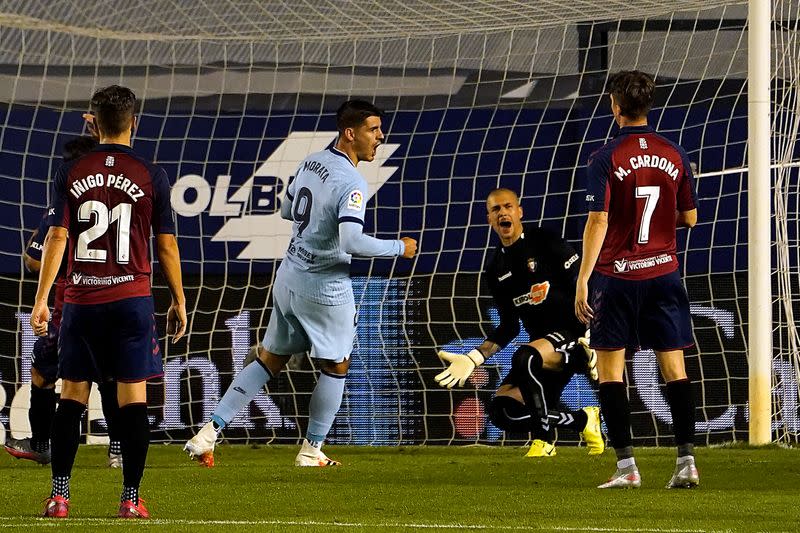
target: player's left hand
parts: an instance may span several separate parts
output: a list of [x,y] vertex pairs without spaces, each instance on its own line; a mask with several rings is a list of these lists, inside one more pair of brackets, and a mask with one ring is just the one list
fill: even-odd
[[33,331],[36,336],[46,336],[48,332],[48,324],[50,317],[50,311],[45,301],[37,301],[35,304],[30,317],[30,321]]
[[443,351],[438,351],[438,356],[443,362],[450,363],[447,369],[435,376],[435,381],[442,387],[452,388],[457,384],[461,388],[477,366],[481,365],[484,361],[484,358],[480,351],[474,349],[466,354],[460,354]]
[[185,304],[179,304],[173,301],[167,313],[167,333],[173,336],[172,343],[176,343],[179,339],[183,337],[186,331],[187,323],[187,318]]
[[94,138],[99,141],[99,133],[97,130],[96,125],[95,118],[94,114],[90,113],[84,113],[82,116],[85,122],[85,124],[90,135]]
[[576,288],[575,305],[575,315],[582,323],[588,326],[593,316],[593,311],[588,302],[588,283],[584,282],[578,281]]

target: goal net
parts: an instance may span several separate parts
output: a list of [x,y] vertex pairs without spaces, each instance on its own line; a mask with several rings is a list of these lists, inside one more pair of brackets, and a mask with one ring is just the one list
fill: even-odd
[[[585,214],[585,166],[589,154],[608,140],[615,129],[604,89],[611,72],[636,68],[656,75],[659,93],[649,121],[663,134],[684,146],[696,167],[700,222],[691,231],[679,230],[680,263],[690,297],[697,348],[687,353],[688,373],[697,383],[697,442],[710,443],[747,440],[747,3],[723,0],[584,0],[439,2],[415,0],[393,5],[382,2],[204,2],[194,6],[174,0],[17,3],[15,11],[0,13],[0,397],[0,438],[26,436],[32,335],[28,322],[37,276],[24,272],[21,254],[48,201],[48,180],[59,163],[62,143],[83,132],[81,116],[94,89],[117,82],[133,88],[142,105],[133,149],[164,167],[170,176],[191,328],[186,340],[164,346],[165,378],[148,386],[153,439],[168,442],[185,440],[205,421],[263,333],[270,314],[270,289],[292,228],[277,214],[284,189],[299,160],[335,140],[334,110],[347,97],[367,98],[386,110],[387,139],[374,163],[358,165],[370,186],[365,231],[387,239],[409,234],[420,240],[417,260],[354,260],[352,278],[359,311],[357,337],[343,405],[330,435],[330,442],[373,445],[526,442],[528,435],[503,434],[487,420],[485,406],[510,366],[511,346],[494,356],[459,390],[440,389],[432,379],[442,368],[436,349],[467,350],[480,343],[498,320],[481,273],[498,242],[486,223],[485,198],[492,189],[503,186],[520,192],[526,222],[555,229],[579,249]],[[775,0],[772,51],[774,225],[772,231],[774,326],[773,439],[786,442],[798,441],[798,341],[793,312],[798,306],[798,120],[800,64],[797,0]],[[223,433],[230,442],[296,442],[304,433],[316,371],[306,354],[297,354],[284,372]],[[636,445],[671,445],[671,418],[653,352],[628,353],[627,377]],[[573,378],[561,399],[571,409],[598,403],[596,395],[583,376]],[[94,395],[85,428],[88,441],[102,441],[105,425]],[[161,334],[168,297],[162,276],[154,274],[154,292]],[[562,432],[560,442],[577,442],[577,434]]]

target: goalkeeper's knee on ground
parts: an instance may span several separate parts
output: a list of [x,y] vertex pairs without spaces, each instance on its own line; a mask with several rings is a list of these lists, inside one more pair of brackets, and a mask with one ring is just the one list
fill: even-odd
[[490,420],[495,427],[504,431],[526,433],[531,431],[530,425],[531,417],[529,412],[521,402],[509,396],[495,396],[490,403],[488,407],[488,415]]

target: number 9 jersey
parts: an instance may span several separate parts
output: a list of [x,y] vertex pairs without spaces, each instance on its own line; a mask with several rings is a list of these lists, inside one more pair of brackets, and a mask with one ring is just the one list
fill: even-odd
[[678,267],[676,253],[676,213],[696,209],[697,202],[689,159],[681,147],[657,133],[649,126],[622,127],[615,138],[590,156],[587,169],[587,206],[589,211],[608,211],[608,230],[596,265],[595,270],[608,276],[634,280],[650,279],[676,271]]
[[165,170],[135,154],[128,146],[101,143],[86,155],[59,167],[53,182],[52,206],[48,218],[48,224],[67,228],[69,237],[65,302],[79,304],[100,304],[151,294],[150,279],[151,268],[150,247],[150,234],[174,234],[175,226],[170,201],[170,188]]

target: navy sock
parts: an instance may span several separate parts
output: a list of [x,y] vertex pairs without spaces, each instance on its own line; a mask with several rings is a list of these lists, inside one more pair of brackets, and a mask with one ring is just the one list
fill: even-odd
[[125,497],[126,493],[134,489],[138,490],[144,472],[150,437],[149,421],[147,417],[147,407],[145,403],[135,403],[120,407],[118,420],[122,436],[123,474],[123,489],[122,500],[132,499],[134,505],[138,505],[138,491],[134,499]]
[[687,378],[666,383],[666,393],[673,421],[673,429],[675,437],[675,443],[678,448],[679,456],[693,455],[693,449],[695,433],[695,410],[694,393],[692,384]]
[[56,396],[54,388],[40,388],[32,384],[31,385],[30,407],[28,414],[32,434],[31,445],[34,451],[41,453],[46,452],[50,447],[50,435],[52,424],[56,409]]
[[630,406],[625,384],[621,382],[606,382],[600,384],[598,394],[601,405],[602,414],[607,426],[610,442],[615,449],[624,449],[632,446],[632,439],[630,431]]
[[[119,414],[119,408],[117,394],[117,383],[114,381],[106,381],[98,386],[100,392],[102,408],[108,432],[109,439],[111,442],[111,453],[121,453],[121,448],[115,448],[115,442],[118,447],[121,440],[120,432],[117,421]],[[120,451],[113,451],[117,449]]]
[[80,438],[80,421],[86,408],[84,404],[68,399],[64,399],[60,401],[53,420],[51,435],[51,467],[53,483],[53,495],[59,494],[69,499],[69,480]]

